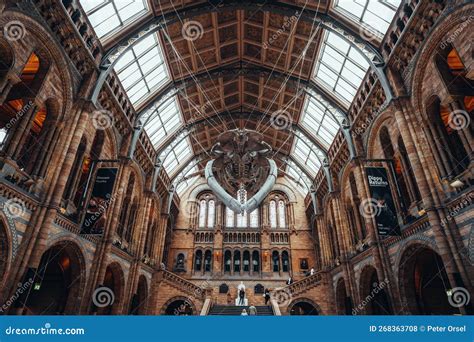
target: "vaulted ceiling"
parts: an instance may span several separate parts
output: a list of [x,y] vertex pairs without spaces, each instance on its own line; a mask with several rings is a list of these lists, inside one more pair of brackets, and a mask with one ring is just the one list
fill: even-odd
[[244,128],[260,131],[272,147],[280,169],[307,189],[321,165],[325,155],[344,121],[344,116],[369,68],[369,62],[376,59],[377,49],[401,1],[300,0],[292,1],[203,1],[123,0],[119,1],[99,0],[80,0],[108,55],[103,62],[111,64],[140,117],[140,121],[160,155],[165,169],[172,178],[196,172],[210,157],[209,152],[219,134],[229,129]]

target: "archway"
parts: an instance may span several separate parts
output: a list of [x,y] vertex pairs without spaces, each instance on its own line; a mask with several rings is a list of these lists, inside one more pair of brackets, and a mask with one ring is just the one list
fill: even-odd
[[141,275],[139,279],[137,289],[137,293],[133,295],[130,307],[130,315],[145,315],[147,311],[147,307],[148,291],[147,281],[144,275]]
[[85,262],[82,254],[78,246],[74,242],[67,241],[56,244],[43,253],[40,263],[35,275],[33,284],[24,302],[23,310],[23,314],[44,315],[76,314],[79,310],[85,278]]
[[379,283],[377,272],[375,268],[371,266],[367,266],[361,271],[360,286],[360,292],[362,300],[362,305],[367,315],[388,315],[393,314],[390,304],[386,289],[387,284],[383,281]]
[[319,315],[319,307],[312,301],[308,299],[302,298],[304,299],[299,299],[295,300],[292,304],[289,305],[288,310],[289,314],[292,315]]
[[194,305],[188,298],[184,297],[174,297],[165,304],[162,309],[162,313],[163,315],[186,316],[190,316],[195,314],[196,310]]
[[99,287],[104,287],[109,289],[113,294],[113,301],[110,301],[109,305],[107,305],[98,309],[97,312],[100,315],[105,315],[120,314],[122,293],[124,288],[124,275],[121,266],[117,263],[113,263],[108,265],[105,273],[103,284]]
[[449,304],[447,292],[451,287],[448,279],[442,259],[436,252],[429,248],[416,243],[405,250],[400,261],[399,272],[402,299],[411,314],[430,315],[444,315],[459,314],[459,310]]
[[352,315],[352,308],[353,310],[351,297],[347,295],[347,293],[344,279],[342,278],[337,282],[336,291],[336,313],[339,315]]

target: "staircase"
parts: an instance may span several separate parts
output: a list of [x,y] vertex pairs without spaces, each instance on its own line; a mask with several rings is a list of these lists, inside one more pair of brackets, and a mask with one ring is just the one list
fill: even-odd
[[[208,314],[209,315],[221,315],[228,316],[232,315],[236,316],[241,315],[243,309],[246,309],[247,313],[249,312],[248,306],[243,306],[223,305],[213,305]],[[257,316],[270,316],[274,315],[273,311],[271,306],[255,306],[257,310]]]

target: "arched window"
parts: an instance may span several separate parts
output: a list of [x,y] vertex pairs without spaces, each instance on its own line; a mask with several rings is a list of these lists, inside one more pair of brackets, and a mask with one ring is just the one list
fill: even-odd
[[209,272],[211,271],[212,261],[212,254],[210,250],[208,250],[205,252],[204,265],[204,270],[205,272]]
[[243,213],[238,213],[237,216],[237,227],[239,228],[246,227],[247,225],[247,213],[246,211]]
[[278,251],[273,251],[272,255],[273,267],[273,272],[280,272],[280,266],[279,255]]
[[283,251],[282,254],[282,271],[285,272],[289,272],[290,268],[289,256],[287,251]]
[[224,256],[224,272],[226,273],[230,273],[231,271],[232,256],[231,251],[226,250]]
[[269,219],[271,228],[276,228],[277,226],[277,215],[276,202],[273,200],[271,200],[269,204]]
[[273,228],[287,228],[286,204],[285,200],[282,196],[278,194],[273,194],[275,195],[271,195],[270,200],[268,203],[268,211],[270,227]]
[[227,207],[226,208],[226,227],[234,227],[234,218],[235,216],[234,211],[233,211]]
[[243,271],[245,272],[249,272],[250,270],[250,252],[248,251],[244,251],[243,254]]
[[250,227],[253,228],[257,228],[259,225],[259,220],[258,209],[254,209],[250,214]]
[[234,272],[240,272],[241,268],[241,255],[240,251],[236,250],[238,251],[234,251]]
[[213,200],[209,200],[208,205],[208,224],[207,222],[208,227],[214,227],[215,221],[215,201]]
[[212,195],[206,194],[200,197],[199,205],[198,228],[213,228],[215,224],[215,201]]
[[197,271],[201,271],[202,269],[202,252],[203,251],[199,250],[197,252],[196,250],[195,257],[194,270]]
[[199,222],[198,224],[199,228],[204,228],[206,225],[206,215],[207,205],[207,201],[203,199],[203,200],[200,201],[199,214]]
[[285,228],[286,226],[286,206],[283,200],[280,200],[278,203],[278,224],[280,228]]
[[253,251],[252,256],[252,260],[253,272],[259,272],[260,268],[260,261],[259,252],[257,251]]

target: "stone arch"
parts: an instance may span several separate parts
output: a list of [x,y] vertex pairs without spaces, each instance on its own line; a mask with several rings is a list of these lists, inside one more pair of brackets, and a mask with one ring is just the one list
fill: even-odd
[[361,269],[359,284],[359,293],[362,301],[359,307],[361,308],[361,312],[372,315],[383,315],[392,314],[393,310],[387,293],[385,289],[388,283],[385,279],[379,279],[379,273],[375,267],[371,265],[367,265]]
[[149,297],[148,290],[148,282],[145,275],[141,274],[138,281],[136,294],[133,295],[131,304],[130,309],[130,314],[135,315],[143,315],[147,314],[148,310],[148,301]]
[[197,184],[193,187],[188,196],[188,201],[192,201],[196,202],[199,197],[202,193],[208,192],[212,192],[207,183],[200,183],[202,184]]
[[412,70],[414,71],[410,81],[410,86],[412,95],[411,99],[415,112],[424,113],[424,102],[426,97],[423,93],[424,88],[423,85],[425,80],[424,76],[428,64],[433,62],[433,58],[436,54],[436,50],[440,48],[441,43],[446,43],[453,34],[452,30],[455,30],[457,26],[462,26],[471,15],[472,17],[472,6],[458,6],[436,23],[430,31],[429,37],[423,43],[415,57]]
[[392,126],[398,127],[395,122],[394,116],[394,112],[388,108],[374,120],[369,128],[367,129],[368,133],[366,138],[367,154],[367,158],[374,158],[378,157],[375,152],[379,144],[379,140],[380,130],[385,126],[389,127]]
[[[64,54],[63,49],[56,44],[51,43],[55,41],[47,29],[31,17],[18,11],[14,11],[6,10],[0,19],[0,26],[4,27],[6,23],[15,20],[21,21],[25,28],[28,34],[24,37],[32,36],[36,44],[34,45],[32,50],[41,50],[48,54],[48,60],[54,61],[59,77],[62,82],[59,86],[62,91],[63,100],[62,105],[60,118],[67,116],[69,112],[72,113],[71,108],[73,104],[73,85],[75,84],[70,67],[70,62]],[[59,95],[51,93],[50,96],[53,97]],[[19,44],[17,41],[15,44]],[[17,69],[18,65],[15,66]]]
[[296,195],[294,190],[289,187],[288,185],[282,183],[278,183],[278,182],[273,186],[272,191],[272,192],[277,191],[275,192],[280,192],[286,195],[286,197],[290,203],[296,203],[297,201],[297,195]]
[[160,315],[197,315],[197,310],[195,305],[192,300],[186,297],[182,296],[176,296],[168,300],[162,307],[160,311]]
[[[83,251],[79,244],[71,239],[63,239],[53,243],[43,253],[34,277],[32,277],[33,282],[41,284],[39,290],[30,293],[25,303],[24,309],[24,313],[29,314],[76,314],[79,310],[82,300],[86,283],[86,262]],[[62,281],[58,280],[59,276]]]
[[97,287],[105,287],[111,290],[114,295],[114,300],[110,305],[98,309],[98,314],[105,315],[117,315],[122,313],[123,302],[124,298],[125,285],[125,276],[122,267],[118,262],[114,261],[107,266],[103,282],[104,283]]
[[[293,300],[288,306],[287,309],[287,313],[290,315],[318,315],[322,314],[322,311],[319,305],[312,300],[308,298],[304,297],[300,298],[298,298]],[[309,313],[300,313],[302,312],[300,311],[305,309],[305,307],[306,307],[311,310]],[[297,306],[301,306],[300,307],[302,306],[302,310]],[[298,309],[299,313],[296,312]],[[312,310],[309,308],[312,307]]]
[[399,275],[399,287],[403,305],[410,314],[426,314],[430,315],[445,314],[449,315],[454,314],[460,314],[459,310],[449,304],[449,300],[447,292],[451,287],[442,259],[439,253],[426,244],[422,243],[410,243],[403,251],[397,267]]
[[336,311],[337,315],[352,315],[352,305],[351,301],[346,284],[345,278],[342,276],[336,281],[335,291],[335,295]]

